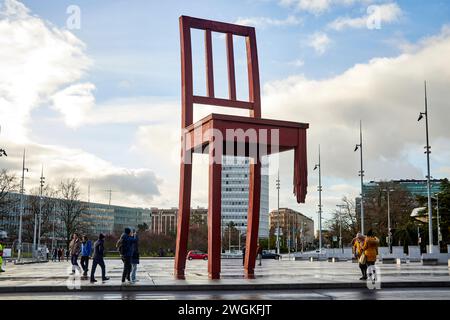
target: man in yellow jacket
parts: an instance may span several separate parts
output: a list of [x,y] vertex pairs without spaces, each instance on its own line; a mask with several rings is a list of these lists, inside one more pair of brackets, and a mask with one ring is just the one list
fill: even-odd
[[360,258],[364,251],[363,252],[363,247],[365,240],[365,236],[360,233],[358,233],[354,239],[352,241],[353,246],[352,249],[354,255],[358,262],[360,270],[361,270],[362,276],[359,280],[366,280],[367,278],[367,264],[365,263],[361,263]]

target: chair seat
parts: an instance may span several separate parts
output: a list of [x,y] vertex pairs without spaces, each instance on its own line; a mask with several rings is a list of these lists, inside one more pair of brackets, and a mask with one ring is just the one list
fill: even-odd
[[[304,131],[309,128],[309,124],[278,120],[218,114],[213,113],[187,127],[185,132],[186,150],[193,150],[194,152],[203,153],[210,141],[211,135],[218,130],[221,132],[224,143],[232,142],[236,145],[241,144],[247,145],[252,144],[268,145],[267,154],[271,154],[275,152],[281,152],[293,149],[297,147],[302,143],[299,139],[299,131]],[[230,152],[232,149],[223,147],[223,155],[237,155],[236,152]],[[248,146],[246,149],[247,153],[239,156],[248,156]],[[271,145],[275,142],[278,145],[276,147]],[[239,131],[245,135],[238,135]]]

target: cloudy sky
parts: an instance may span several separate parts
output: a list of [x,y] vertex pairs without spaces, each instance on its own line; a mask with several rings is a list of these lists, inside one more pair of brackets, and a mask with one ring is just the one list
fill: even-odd
[[[0,5],[0,147],[7,149],[8,157],[0,157],[0,167],[10,169],[20,175],[22,151],[26,147],[28,168],[26,190],[37,187],[42,164],[49,184],[55,185],[62,179],[75,177],[80,180],[85,200],[89,182],[91,186],[91,201],[108,202],[107,189],[113,189],[112,204],[146,207],[172,207],[178,205],[178,169],[180,110],[180,69],[178,16],[185,15],[256,26],[262,89],[262,113],[264,117],[311,123],[308,133],[309,187],[306,203],[298,206],[292,193],[292,152],[281,156],[281,206],[289,206],[317,219],[317,172],[312,170],[317,160],[317,148],[321,144],[325,218],[343,196],[355,197],[359,190],[359,154],[352,151],[359,138],[359,120],[363,120],[366,179],[422,179],[426,174],[424,123],[417,123],[417,114],[423,110],[423,81],[428,80],[432,177],[441,178],[450,176],[450,62],[450,1],[336,0],[152,1],[83,1],[1,0]],[[227,95],[224,38],[215,34],[213,38],[216,91],[220,97]],[[207,166],[200,156],[194,159],[193,206],[207,204]],[[205,93],[201,33],[194,32],[194,90],[200,94]],[[235,42],[238,98],[246,99],[244,44],[241,40]],[[270,209],[276,206],[275,174],[270,179]],[[195,120],[211,111],[198,106],[195,110]]]

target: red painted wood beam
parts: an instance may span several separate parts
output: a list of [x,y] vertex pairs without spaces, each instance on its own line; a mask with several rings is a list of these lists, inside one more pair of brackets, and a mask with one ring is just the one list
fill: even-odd
[[208,97],[213,98],[214,98],[214,85],[213,64],[212,45],[212,41],[211,30],[206,29],[208,30],[205,30],[205,48],[206,70],[206,85],[207,93]]
[[231,33],[227,33],[226,36],[227,59],[228,73],[228,79],[229,99],[232,100],[236,100],[236,89],[235,74],[234,53],[233,40],[233,36]]

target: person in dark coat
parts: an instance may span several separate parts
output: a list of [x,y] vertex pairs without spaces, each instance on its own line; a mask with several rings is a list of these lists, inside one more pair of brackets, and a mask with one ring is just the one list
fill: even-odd
[[139,255],[138,238],[137,234],[135,230],[133,230],[132,236],[134,237],[136,241],[134,243],[133,241],[132,248],[133,252],[131,260],[131,283],[133,284],[138,281],[136,278],[137,267],[139,263]]
[[61,257],[63,257],[63,249],[60,247],[58,250],[58,254],[57,252],[58,256],[58,262],[62,261],[61,260]]
[[121,236],[117,244],[122,260],[124,264],[123,272],[122,277],[122,284],[124,284],[126,279],[131,282],[130,276],[131,272],[131,261],[133,253],[133,247],[132,249],[133,243],[137,241],[131,234],[131,229],[127,227],[124,230],[124,232]]
[[98,239],[94,244],[94,249],[92,266],[90,278],[90,282],[93,283],[97,282],[97,280],[95,280],[95,272],[98,264],[101,268],[102,274],[102,281],[110,280],[108,279],[110,278],[106,277],[106,269],[104,261],[104,240],[105,236],[101,233],[100,232]]
[[245,263],[245,258],[246,248],[244,245],[242,248],[242,258],[243,256],[242,260],[243,258],[242,262],[242,265],[246,264]]

